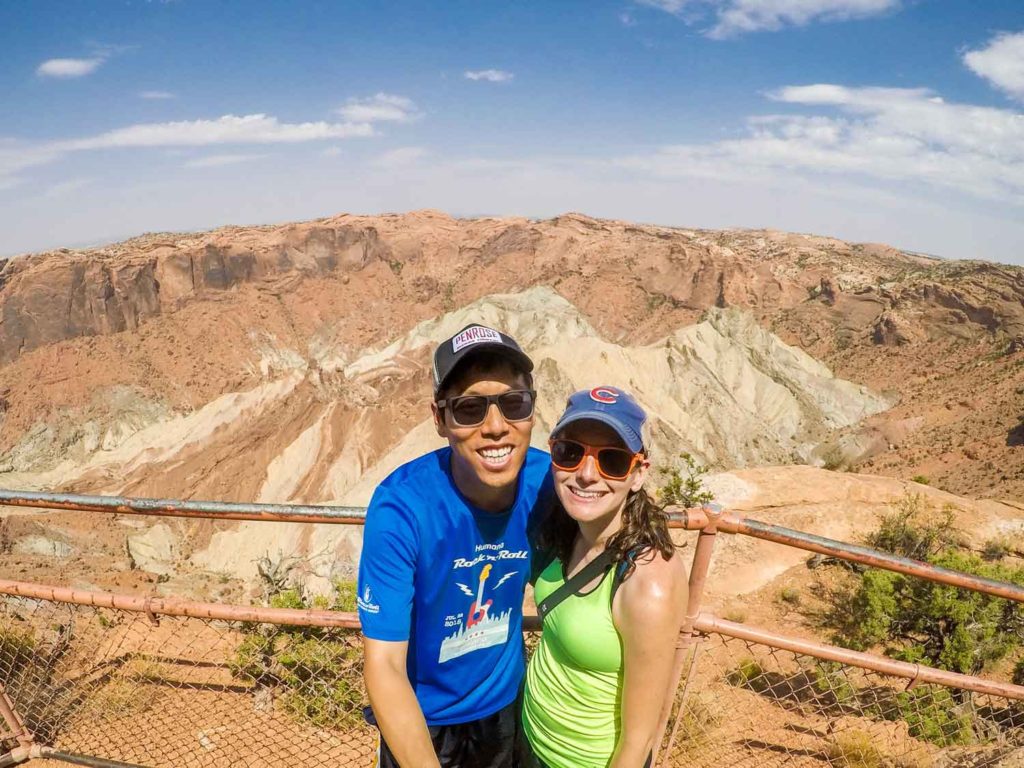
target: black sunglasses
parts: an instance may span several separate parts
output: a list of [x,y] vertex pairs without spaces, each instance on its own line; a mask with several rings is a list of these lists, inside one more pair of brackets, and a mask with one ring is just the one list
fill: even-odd
[[574,440],[562,438],[553,438],[549,442],[552,464],[559,470],[570,472],[576,471],[583,463],[588,455],[595,457],[598,473],[609,480],[625,480],[644,457],[643,453],[635,453],[622,448],[607,446],[592,446]]
[[436,401],[437,408],[442,409],[448,408],[453,424],[460,427],[473,427],[484,423],[491,404],[496,404],[504,419],[510,422],[527,420],[533,415],[536,396],[535,390],[512,390],[496,395],[465,395]]

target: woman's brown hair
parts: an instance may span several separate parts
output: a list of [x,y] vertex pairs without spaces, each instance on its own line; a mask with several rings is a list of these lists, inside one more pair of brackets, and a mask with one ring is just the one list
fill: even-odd
[[[606,550],[612,552],[615,564],[626,562],[622,577],[627,578],[635,568],[635,561],[653,551],[659,553],[667,560],[672,557],[675,547],[668,530],[668,514],[642,489],[630,492],[623,508],[621,528],[606,542]],[[553,497],[552,507],[539,524],[536,535],[535,544],[542,557],[557,557],[565,565],[571,557],[578,525],[565,511],[557,497]]]

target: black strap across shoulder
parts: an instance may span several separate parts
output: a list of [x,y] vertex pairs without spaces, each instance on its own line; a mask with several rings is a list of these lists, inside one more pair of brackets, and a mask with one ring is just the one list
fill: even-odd
[[569,596],[577,593],[582,587],[590,582],[600,574],[604,574],[613,563],[613,554],[609,550],[605,550],[582,569],[537,605],[537,610],[542,622],[549,613]]

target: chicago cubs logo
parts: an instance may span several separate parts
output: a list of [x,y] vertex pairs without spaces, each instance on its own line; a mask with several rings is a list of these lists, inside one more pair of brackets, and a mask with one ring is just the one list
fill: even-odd
[[615,404],[621,393],[617,390],[610,387],[598,387],[590,390],[590,395],[591,399],[599,403],[608,404]]

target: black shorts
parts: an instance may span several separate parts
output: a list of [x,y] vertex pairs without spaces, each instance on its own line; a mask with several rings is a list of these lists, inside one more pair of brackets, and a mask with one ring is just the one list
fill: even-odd
[[[427,727],[442,768],[516,768],[515,756],[519,722],[519,702],[516,701],[490,716],[460,724]],[[398,763],[381,737],[378,768],[400,768]]]

